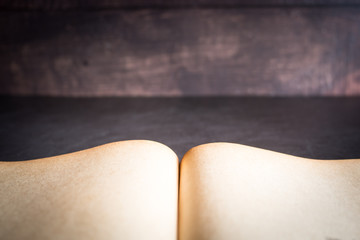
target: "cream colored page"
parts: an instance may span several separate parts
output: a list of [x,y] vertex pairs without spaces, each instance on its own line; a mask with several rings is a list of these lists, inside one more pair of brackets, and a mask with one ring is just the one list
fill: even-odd
[[214,143],[199,146],[192,149],[185,155],[181,163],[180,178],[179,234],[179,240],[225,240],[238,239],[255,240],[259,239],[274,240],[284,239],[291,240],[317,239],[322,240],[360,240],[360,160],[314,160],[301,158],[236,144],[224,143]]
[[154,239],[175,240],[177,236],[177,220],[178,160],[175,154],[167,147],[159,143],[148,141],[125,141],[105,145],[91,149],[65,155],[43,159],[21,162],[0,162],[0,238],[9,240],[32,239],[40,240],[49,239],[87,239],[102,240],[121,239],[125,240],[136,239]]

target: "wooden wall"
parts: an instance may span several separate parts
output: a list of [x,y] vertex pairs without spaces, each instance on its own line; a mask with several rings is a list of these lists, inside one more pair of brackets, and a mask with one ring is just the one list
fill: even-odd
[[18,1],[12,1],[0,1],[0,94],[26,95],[81,96],[178,96],[217,95],[301,95],[360,95],[360,1],[352,0],[224,0],[178,0],[96,1]]

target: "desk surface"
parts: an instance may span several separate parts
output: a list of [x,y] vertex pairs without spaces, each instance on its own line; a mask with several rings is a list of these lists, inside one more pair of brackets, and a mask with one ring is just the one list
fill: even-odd
[[27,97],[1,97],[0,110],[0,160],[8,161],[23,160],[52,156],[80,150],[115,141],[134,139],[148,139],[162,142],[174,150],[180,159],[189,148],[203,143],[219,141],[239,143],[303,157],[326,159],[353,158],[360,158],[360,98],[266,98],[260,97],[232,98],[70,98]]

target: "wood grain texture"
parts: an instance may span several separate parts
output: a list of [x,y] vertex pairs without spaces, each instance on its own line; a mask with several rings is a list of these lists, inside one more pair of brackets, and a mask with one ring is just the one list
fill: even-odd
[[0,94],[74,96],[173,96],[206,95],[360,95],[360,8],[257,8],[255,9],[169,9],[157,10],[74,12],[10,12],[0,14]]
[[285,98],[275,97],[198,97],[160,98],[108,97],[102,98],[12,97],[0,97],[0,161],[18,161],[53,156],[81,150],[111,142],[133,139],[151,139],[165,144],[175,151],[180,158],[192,147],[203,143],[220,141],[238,143],[308,158],[329,159],[360,158],[360,97],[298,97]]
[[220,7],[265,6],[350,6],[356,6],[360,5],[360,0],[120,0],[104,0],[100,1],[94,0],[35,0],[0,0],[0,9],[5,10],[96,10],[103,9],[126,8],[141,8],[145,7],[156,8],[168,8],[207,7]]

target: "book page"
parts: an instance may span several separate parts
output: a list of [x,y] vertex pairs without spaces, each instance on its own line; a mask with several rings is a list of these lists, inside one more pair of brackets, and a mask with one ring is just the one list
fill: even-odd
[[20,162],[0,162],[0,239],[14,240],[27,239],[91,239],[95,240],[128,239],[154,239],[175,240],[177,236],[178,180],[178,160],[174,152],[164,145],[154,142],[153,141],[127,141],[114,143],[78,152],[49,158]]
[[181,163],[180,174],[179,223],[179,240],[205,239],[209,240],[232,239],[275,239],[299,240],[310,239],[333,240],[360,240],[360,160],[316,160],[301,158],[237,144],[223,143],[213,143],[199,146],[192,149],[185,155]]

